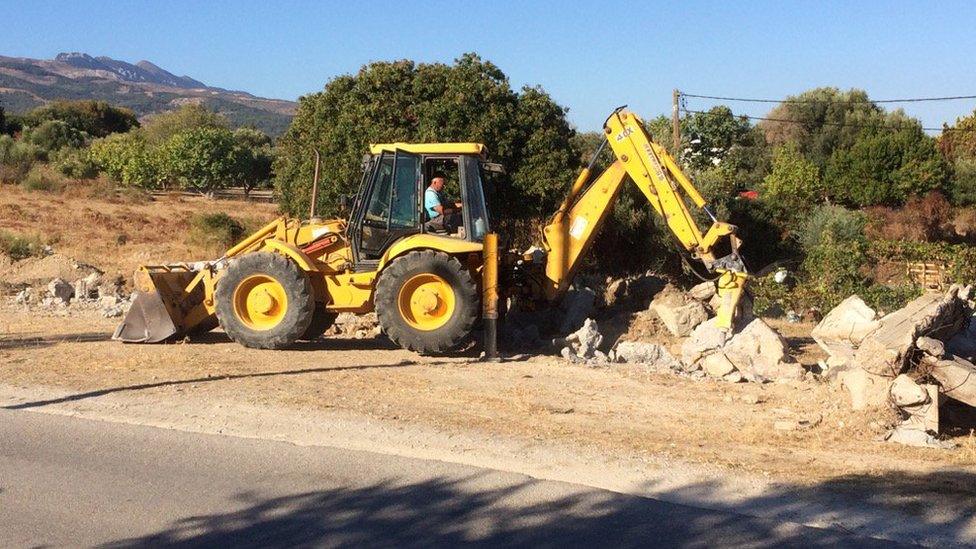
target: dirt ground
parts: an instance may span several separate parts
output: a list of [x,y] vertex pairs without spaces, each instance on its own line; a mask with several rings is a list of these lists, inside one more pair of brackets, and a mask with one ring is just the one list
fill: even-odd
[[[497,364],[478,362],[472,357],[427,358],[395,348],[383,339],[328,339],[291,350],[265,351],[242,348],[217,331],[189,342],[161,345],[124,345],[108,339],[116,322],[85,311],[66,316],[5,306],[0,324],[0,383],[18,386],[40,385],[84,392],[134,386],[139,392],[211,398],[230,398],[250,403],[298,409],[321,409],[348,412],[381,420],[423,425],[447,431],[469,430],[576,445],[603,452],[659,456],[753,472],[803,484],[848,475],[882,475],[895,472],[928,473],[947,467],[976,472],[976,445],[970,435],[955,438],[962,447],[952,451],[910,448],[876,441],[889,418],[885,413],[865,414],[850,411],[846,395],[838,386],[814,381],[758,385],[692,380],[621,365],[610,368],[579,367],[548,356]],[[782,420],[807,420],[816,424],[807,430],[781,431],[773,426]]]
[[[109,340],[118,319],[104,319],[94,310],[23,309],[4,296],[0,300],[0,386],[50,388],[93,395],[131,393],[173,402],[226,400],[295,413],[304,411],[333,412],[403,426],[548,443],[603,455],[658,458],[717,468],[731,474],[748,473],[796,485],[828,485],[852,491],[882,488],[909,502],[919,493],[939,494],[976,513],[976,438],[964,424],[953,432],[956,450],[918,449],[878,441],[894,418],[887,412],[852,412],[844,389],[811,377],[801,382],[754,384],[691,379],[626,365],[592,368],[545,356],[499,363],[480,363],[472,356],[425,358],[395,347],[384,339],[331,338],[283,351],[250,350],[231,342],[219,331],[184,342],[161,345],[125,345]],[[63,257],[81,259],[111,274],[127,276],[139,263],[197,259],[206,252],[186,241],[186,222],[194,212],[225,211],[254,225],[276,216],[276,206],[166,197],[150,203],[130,203],[36,193],[5,187],[0,194],[0,227],[22,234],[41,234]],[[797,360],[811,368],[824,355],[809,336],[812,325],[769,321],[788,341]],[[654,340],[661,335],[655,320],[638,313],[600,325],[604,332]],[[804,420],[811,427],[784,431],[776,425]]]

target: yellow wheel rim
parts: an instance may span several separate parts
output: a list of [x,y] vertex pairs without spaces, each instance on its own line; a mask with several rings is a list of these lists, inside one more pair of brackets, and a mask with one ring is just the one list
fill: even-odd
[[278,325],[283,319],[287,311],[288,302],[285,288],[273,277],[262,274],[256,274],[245,278],[236,288],[233,295],[235,313],[240,320],[248,327],[255,330],[268,330]]
[[412,327],[419,330],[428,331],[435,330],[445,325],[453,315],[455,308],[455,294],[452,287],[444,279],[437,275],[429,273],[424,273],[413,276],[401,287],[398,298],[398,307],[401,317]]

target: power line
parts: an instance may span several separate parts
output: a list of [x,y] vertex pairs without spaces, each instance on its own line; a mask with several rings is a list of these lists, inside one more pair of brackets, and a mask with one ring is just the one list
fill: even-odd
[[890,103],[932,102],[939,101],[968,100],[976,99],[976,95],[968,95],[933,97],[911,98],[896,99],[864,100],[829,100],[807,99],[783,99],[749,98],[716,96],[692,94],[682,92],[681,96],[686,97],[726,101],[742,102],[765,103],[806,104],[857,104]]
[[[895,130],[906,129],[916,127],[912,125],[902,125],[894,126],[874,124],[859,124],[828,122],[826,121],[819,124],[821,125],[867,129],[886,129]],[[781,118],[759,117],[739,114],[734,116],[752,120],[782,122],[787,123],[802,124],[803,121]],[[941,128],[921,127],[920,129],[924,131],[956,131],[969,132],[976,131],[976,128]],[[720,116],[724,114],[714,112],[684,109],[681,109],[687,114],[698,114],[710,116]]]

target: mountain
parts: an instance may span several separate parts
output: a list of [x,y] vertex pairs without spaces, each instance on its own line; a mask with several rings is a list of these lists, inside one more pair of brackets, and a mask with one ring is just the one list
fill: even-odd
[[148,61],[143,60],[133,64],[103,56],[93,57],[85,53],[59,53],[53,60],[46,60],[0,56],[0,105],[9,113],[22,113],[48,102],[59,99],[98,99],[131,109],[140,117],[175,109],[184,103],[199,103],[226,116],[234,126],[252,125],[274,136],[284,133],[295,113],[297,105],[291,101],[263,98],[244,92],[209,86],[188,76],[178,76]]

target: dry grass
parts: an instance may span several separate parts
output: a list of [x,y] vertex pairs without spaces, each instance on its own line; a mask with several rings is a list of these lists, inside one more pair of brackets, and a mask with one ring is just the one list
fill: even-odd
[[120,274],[127,278],[140,264],[207,259],[214,253],[207,245],[188,241],[189,221],[196,215],[225,212],[248,224],[269,220],[278,214],[276,204],[230,201],[210,201],[200,197],[163,197],[152,200],[146,195],[139,196],[106,188],[105,181],[72,184],[63,194],[27,191],[15,186],[4,186],[0,192],[0,226],[13,233],[23,235],[41,234],[60,253],[94,265],[111,274]]

